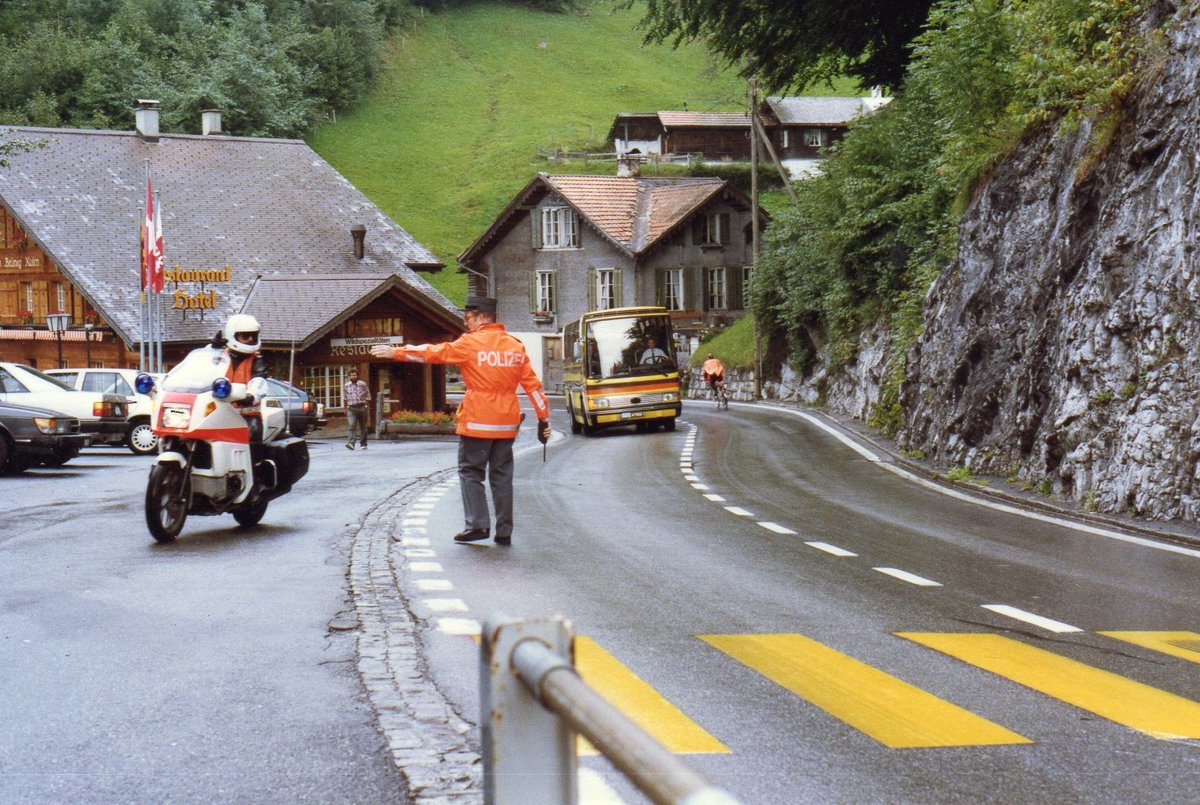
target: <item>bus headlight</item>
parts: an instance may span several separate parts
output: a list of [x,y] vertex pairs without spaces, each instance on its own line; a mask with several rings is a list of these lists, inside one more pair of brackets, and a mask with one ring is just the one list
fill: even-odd
[[677,399],[677,394],[673,392],[667,392],[662,395],[662,402],[675,402]]
[[594,398],[589,400],[589,406],[593,409],[605,409],[609,408],[609,400],[606,398]]

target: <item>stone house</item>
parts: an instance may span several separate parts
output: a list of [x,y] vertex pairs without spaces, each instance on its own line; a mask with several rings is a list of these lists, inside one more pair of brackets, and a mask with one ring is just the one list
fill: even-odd
[[[525,343],[548,388],[561,382],[560,334],[562,326],[589,311],[634,305],[656,305],[670,309],[680,345],[687,352],[706,328],[728,325],[741,316],[750,304],[748,289],[752,263],[751,235],[752,203],[745,194],[721,179],[642,177],[626,163],[622,176],[539,174],[516,195],[490,226],[458,258],[471,277],[471,293],[492,293],[498,300],[499,320]],[[760,226],[768,218],[759,210]]]

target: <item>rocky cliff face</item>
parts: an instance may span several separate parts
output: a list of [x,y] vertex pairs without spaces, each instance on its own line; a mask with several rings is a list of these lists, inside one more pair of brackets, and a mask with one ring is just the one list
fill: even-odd
[[900,443],[944,466],[965,465],[980,473],[1022,477],[1105,511],[1126,511],[1157,519],[1200,519],[1200,256],[1197,251],[1200,205],[1200,19],[1183,10],[1167,25],[1166,58],[1130,99],[1113,140],[1099,152],[1091,124],[1069,135],[1049,133],[1029,139],[988,181],[962,221],[959,257],[933,285],[926,303],[926,330],[910,354]]

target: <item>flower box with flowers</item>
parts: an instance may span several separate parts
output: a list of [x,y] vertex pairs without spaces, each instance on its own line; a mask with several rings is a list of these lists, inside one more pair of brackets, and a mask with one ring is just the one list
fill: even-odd
[[28,326],[33,324],[33,314],[30,310],[22,309],[17,311],[16,315],[20,324]]
[[451,434],[455,433],[456,424],[453,415],[437,412],[420,412],[408,410],[401,410],[391,414],[382,422],[381,434]]
[[533,313],[533,320],[538,323],[552,323],[554,318],[554,313],[551,311],[543,311],[545,310]]

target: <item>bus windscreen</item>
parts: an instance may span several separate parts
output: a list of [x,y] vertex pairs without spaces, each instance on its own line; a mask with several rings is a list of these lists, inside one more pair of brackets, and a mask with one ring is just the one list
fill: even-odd
[[669,336],[668,319],[664,316],[641,316],[594,320],[587,324],[587,354],[588,376],[601,379],[673,372],[677,371],[672,342]]

